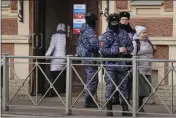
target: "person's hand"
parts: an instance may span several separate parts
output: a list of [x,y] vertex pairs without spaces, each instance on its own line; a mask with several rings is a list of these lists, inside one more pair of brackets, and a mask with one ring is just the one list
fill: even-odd
[[153,54],[155,54],[157,49],[157,48],[154,44],[153,46]]
[[153,45],[153,49],[156,50],[157,49],[156,45]]
[[124,47],[120,47],[119,50],[120,53],[127,53],[127,49]]
[[[46,58],[47,61],[50,59]],[[45,55],[46,57],[50,55]]]

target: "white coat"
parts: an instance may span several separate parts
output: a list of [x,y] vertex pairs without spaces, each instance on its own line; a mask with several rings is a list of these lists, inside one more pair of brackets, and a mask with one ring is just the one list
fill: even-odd
[[[53,34],[51,38],[50,45],[45,55],[46,56],[50,56],[65,57],[66,55],[66,34],[63,32],[67,31],[65,29],[65,25],[63,24],[58,24],[57,29],[57,33]],[[64,59],[53,59],[51,60],[50,71],[61,71],[65,66],[65,64],[63,64],[67,61]]]

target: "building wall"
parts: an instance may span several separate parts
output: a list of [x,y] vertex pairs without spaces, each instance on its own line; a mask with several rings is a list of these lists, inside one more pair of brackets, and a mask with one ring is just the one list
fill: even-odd
[[[6,53],[13,56],[13,55],[18,56],[29,56],[31,41],[29,31],[29,1],[24,1],[24,21],[23,23],[19,22],[18,13],[18,12],[20,8],[17,0],[10,0],[10,5],[5,7],[2,7],[2,51],[1,55],[4,53]],[[10,93],[13,93],[9,95],[13,95],[15,91],[16,90],[18,89],[21,83],[19,83],[19,78],[21,82],[22,81],[26,78],[29,73],[29,63],[28,65],[29,60],[27,59],[10,59]],[[26,64],[20,64],[17,62],[23,62]],[[15,65],[14,63],[15,61]]]

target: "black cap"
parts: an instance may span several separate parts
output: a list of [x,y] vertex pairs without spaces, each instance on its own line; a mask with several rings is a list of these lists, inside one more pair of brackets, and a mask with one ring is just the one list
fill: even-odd
[[119,16],[117,13],[112,13],[114,14],[110,14],[108,17],[108,22],[114,21],[118,21],[119,22],[120,21]]
[[130,19],[130,14],[127,12],[121,12],[119,13],[120,19],[123,17],[128,17],[126,18]]
[[92,12],[88,12],[85,17],[86,21],[90,22],[97,21],[97,15],[96,14]]

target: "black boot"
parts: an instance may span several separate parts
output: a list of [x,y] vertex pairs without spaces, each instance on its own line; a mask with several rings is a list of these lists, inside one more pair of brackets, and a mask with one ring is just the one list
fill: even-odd
[[107,111],[106,116],[113,116],[112,107],[112,101],[109,101],[107,104]]
[[114,98],[112,102],[112,105],[120,105],[120,103],[119,99]]
[[51,90],[50,89],[47,95],[49,97],[53,97]]
[[117,90],[112,99],[112,105],[120,105],[119,96],[119,92]]
[[127,112],[122,112],[122,116],[132,116],[132,113],[126,113],[130,110],[128,110],[128,105],[126,103],[122,103],[122,111],[126,111]]
[[87,108],[98,108],[98,107],[91,97],[92,96],[87,96],[85,99],[85,103],[84,107]]
[[[146,97],[142,96],[139,96],[139,109],[143,104],[143,99]],[[143,107],[138,111],[141,112],[145,112],[143,108]]]
[[[143,107],[138,111],[141,112],[145,112],[145,109],[144,111]],[[140,105],[139,108],[141,107]]]

